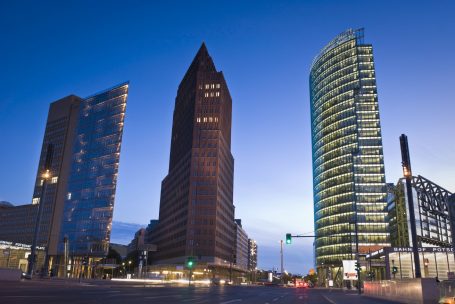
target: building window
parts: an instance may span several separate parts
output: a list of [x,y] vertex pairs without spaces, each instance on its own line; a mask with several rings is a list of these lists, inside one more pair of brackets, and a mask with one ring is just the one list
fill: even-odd
[[73,193],[69,192],[67,194],[67,200],[71,200],[72,194]]
[[218,122],[218,117],[214,117],[214,121],[217,122]]
[[216,88],[220,88],[220,84],[216,84]]
[[52,177],[51,182],[53,184],[57,183],[58,181],[58,177]]
[[203,95],[206,97],[210,96],[209,95],[209,93],[207,92]]
[[201,118],[199,116],[197,119],[198,124],[199,123],[201,122]]
[[216,96],[219,97],[220,96],[220,92],[216,92]]
[[206,84],[205,87],[205,89],[209,89],[209,84]]
[[215,84],[211,84],[211,88],[214,89],[215,88]]
[[34,205],[39,204],[40,198],[33,198],[32,201],[33,206]]
[[214,95],[213,91],[212,93],[211,91],[210,96],[213,97]]

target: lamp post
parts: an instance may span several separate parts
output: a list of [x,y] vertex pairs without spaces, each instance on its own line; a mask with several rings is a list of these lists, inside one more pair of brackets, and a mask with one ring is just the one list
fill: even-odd
[[38,240],[39,231],[44,202],[47,181],[51,178],[50,170],[52,161],[53,153],[53,144],[48,144],[47,148],[47,152],[44,166],[44,170],[41,176],[43,180],[40,197],[37,217],[35,223],[34,235],[30,254],[28,260],[27,278],[31,279],[32,277],[36,261],[36,248]]
[[68,238],[66,234],[63,240],[64,246],[64,277],[67,278],[68,258]]
[[132,260],[128,261],[128,271],[131,275],[131,265],[132,261],[130,261]]

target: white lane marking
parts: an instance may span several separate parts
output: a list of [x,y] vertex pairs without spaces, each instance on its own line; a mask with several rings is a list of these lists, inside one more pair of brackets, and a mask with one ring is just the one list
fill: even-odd
[[165,298],[172,297],[176,297],[176,295],[164,295],[162,296],[154,296],[144,297],[144,299],[152,299]]
[[322,297],[326,299],[328,301],[333,304],[337,304],[337,303],[330,299],[326,296],[323,295]]
[[241,299],[235,299],[233,300],[232,300],[220,303],[221,304],[226,304],[230,303],[239,302],[243,300]]

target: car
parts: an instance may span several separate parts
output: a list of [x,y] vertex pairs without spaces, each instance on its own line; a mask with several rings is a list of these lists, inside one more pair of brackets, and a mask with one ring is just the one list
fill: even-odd
[[302,280],[296,280],[295,286],[298,288],[309,288],[309,284],[306,282]]

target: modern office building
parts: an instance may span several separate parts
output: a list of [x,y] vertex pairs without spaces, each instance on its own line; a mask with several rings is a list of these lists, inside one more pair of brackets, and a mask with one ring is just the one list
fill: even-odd
[[[28,244],[32,244],[35,223],[37,218],[38,206],[42,204],[42,213],[39,226],[38,245],[46,248],[47,257],[46,266],[63,269],[62,258],[64,251],[63,238],[67,239],[67,254],[71,256],[73,262],[84,255],[95,258],[104,256],[108,251],[117,177],[124,117],[128,90],[128,82],[84,99],[71,95],[52,103],[49,110],[31,206],[26,205],[0,209],[0,217],[4,220],[0,225],[8,226],[9,231],[0,229],[0,239]],[[48,176],[44,179],[45,165],[49,168]]]
[[15,206],[9,203],[1,202],[0,205],[0,240],[25,244],[32,244],[35,225],[38,209],[37,205],[28,204]]
[[253,271],[256,270],[257,266],[257,259],[258,249],[256,241],[252,239],[248,239],[248,269],[249,271]]
[[174,110],[170,153],[169,172],[162,182],[159,217],[159,222],[152,232],[151,242],[157,245],[157,251],[153,258],[154,263],[160,265],[183,265],[188,256],[195,256],[196,267],[212,267],[229,265],[235,248],[233,189],[234,160],[231,151],[231,130],[232,100],[222,72],[217,71],[205,45],[202,44],[178,88]]
[[[442,280],[448,279],[455,271],[455,264],[450,213],[449,209],[453,207],[449,200],[452,193],[422,176],[411,176],[412,204],[415,216],[417,247],[422,278],[432,278],[437,277]],[[382,278],[391,279],[406,279],[415,277],[415,269],[412,242],[412,234],[409,208],[410,204],[408,197],[405,178],[401,178],[396,185],[388,185],[388,209],[390,222],[389,226],[392,246],[375,251],[367,255],[367,259],[377,266],[371,268],[378,273],[383,273]]]
[[235,219],[235,231],[236,237],[235,242],[236,246],[235,251],[235,257],[234,261],[236,265],[239,269],[247,271],[248,269],[248,244],[249,246],[248,239],[249,241],[248,236],[244,229],[242,228],[242,224],[240,219]]
[[350,29],[340,34],[325,46],[315,58],[311,65],[310,80],[311,119],[313,166],[314,218],[316,239],[315,244],[316,262],[318,269],[329,265],[340,266],[343,259],[354,259],[358,254],[364,254],[390,244],[388,232],[386,190],[382,141],[372,44],[364,44],[364,33],[362,29],[354,30]]
[[[452,248],[452,235],[448,204],[449,197],[452,193],[422,176],[412,176],[412,184],[413,200],[417,227],[416,228],[418,247],[439,247]],[[388,208],[390,223],[391,245],[394,247],[408,247],[412,246],[408,198],[406,188],[405,178],[401,178],[394,187],[389,188],[389,194]]]

